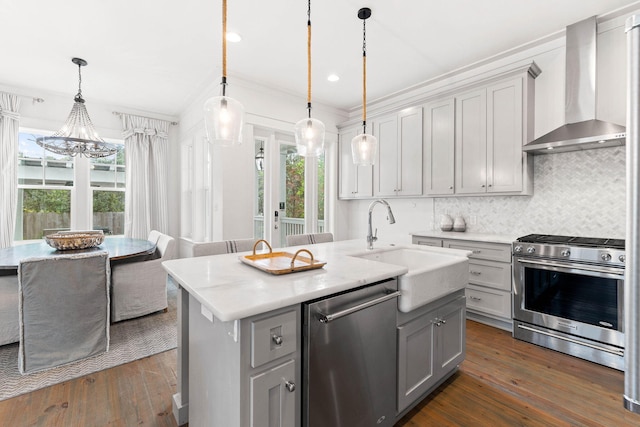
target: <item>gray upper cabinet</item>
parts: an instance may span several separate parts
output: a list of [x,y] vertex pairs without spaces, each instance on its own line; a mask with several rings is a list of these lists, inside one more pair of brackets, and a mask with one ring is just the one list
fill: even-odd
[[353,163],[351,147],[351,140],[357,135],[361,128],[361,126],[344,129],[340,132],[339,169],[339,199],[369,198],[373,196],[373,166],[357,166]]
[[371,192],[369,187],[370,181],[351,165],[344,165],[346,159],[350,159],[350,144],[346,145],[356,133],[354,128],[341,129],[340,198],[411,196],[438,197],[456,195],[533,195],[533,157],[522,151],[522,146],[533,138],[534,80],[541,71],[535,63],[529,62],[496,76],[476,79],[467,85],[444,89],[424,100],[425,104],[376,117],[373,128],[379,144],[376,163],[373,167],[373,179]]
[[486,160],[487,145],[486,124],[486,89],[481,89],[456,97],[456,121],[455,144],[456,155],[455,159],[456,193],[462,194],[486,192],[487,177]]
[[532,124],[529,116],[533,111],[533,106],[528,104],[532,98],[526,95],[523,83],[524,77],[518,76],[461,95],[456,97],[455,168],[455,194],[478,194],[489,193],[512,194],[532,194],[531,161],[521,149],[530,134],[528,127]]
[[455,136],[455,101],[453,97],[445,100],[430,103],[425,105],[424,110],[424,152],[423,189],[425,195],[448,195],[454,193],[454,152]]
[[422,132],[422,108],[418,107],[403,110],[398,113],[376,119],[374,135],[378,138],[378,153],[374,170],[374,195],[387,197],[392,196],[417,196],[422,194],[422,149],[423,145]]

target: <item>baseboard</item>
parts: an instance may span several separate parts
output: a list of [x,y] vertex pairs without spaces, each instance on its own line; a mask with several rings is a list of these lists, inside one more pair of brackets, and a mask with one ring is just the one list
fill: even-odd
[[467,309],[466,314],[468,319],[510,332],[512,332],[513,328],[513,324],[511,319],[508,320],[504,319],[499,319],[480,314]]

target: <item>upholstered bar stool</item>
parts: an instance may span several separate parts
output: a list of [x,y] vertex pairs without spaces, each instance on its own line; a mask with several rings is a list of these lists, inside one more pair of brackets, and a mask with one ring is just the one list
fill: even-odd
[[192,243],[190,256],[194,257],[211,255],[215,255],[231,253],[250,251],[252,250],[255,243],[255,239],[240,239],[236,240],[231,240],[211,242],[196,242]]
[[286,236],[287,246],[295,246],[309,244],[324,243],[329,242],[333,242],[333,233],[316,233],[314,234],[308,234],[290,235]]
[[103,250],[84,254],[64,255],[42,258],[29,258],[21,261],[18,268],[20,337],[19,356],[19,369],[22,374],[40,371],[69,363],[106,352],[109,346],[109,318],[110,314],[109,293],[109,266],[108,253]]

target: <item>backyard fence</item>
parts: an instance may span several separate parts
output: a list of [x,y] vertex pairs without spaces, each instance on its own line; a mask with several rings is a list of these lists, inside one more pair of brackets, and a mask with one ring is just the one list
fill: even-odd
[[[49,213],[37,212],[35,213],[23,213],[23,220],[22,224],[23,232],[22,240],[40,239],[47,234],[70,229],[70,213]],[[103,230],[105,234],[124,234],[124,212],[98,212],[93,214],[93,229],[98,230]]]

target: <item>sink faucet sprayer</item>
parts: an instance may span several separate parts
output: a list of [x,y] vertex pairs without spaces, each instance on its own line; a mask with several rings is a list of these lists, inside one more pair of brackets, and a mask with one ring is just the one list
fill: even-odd
[[395,224],[395,219],[390,206],[386,200],[382,199],[378,199],[369,204],[368,219],[368,224],[367,245],[368,243],[367,249],[372,250],[373,248],[373,242],[377,240],[377,227],[374,235],[372,227],[372,213],[373,209],[376,204],[381,204],[385,206],[387,210],[387,217],[389,224]]

